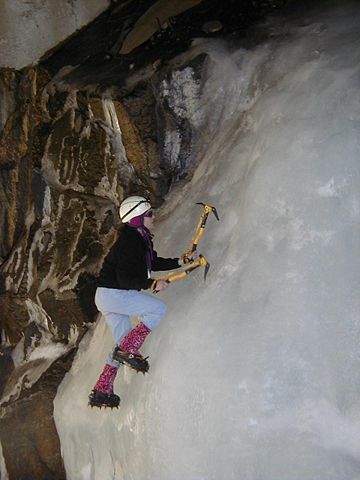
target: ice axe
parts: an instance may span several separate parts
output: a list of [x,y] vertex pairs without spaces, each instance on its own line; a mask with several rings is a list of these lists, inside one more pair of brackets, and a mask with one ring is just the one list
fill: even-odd
[[170,284],[176,281],[180,280],[184,278],[193,271],[201,266],[205,266],[204,277],[205,282],[210,265],[207,261],[204,256],[200,254],[198,259],[194,261],[187,266],[185,268],[182,272],[178,273],[169,274],[168,276],[156,279],[153,283],[152,288],[154,293],[157,293],[156,287],[156,283],[158,280],[162,280]]
[[207,220],[210,213],[214,213],[215,217],[219,222],[219,217],[217,211],[215,207],[201,202],[197,202],[196,205],[202,205],[204,210],[203,211],[195,231],[193,239],[189,247],[185,252],[182,257],[185,263],[189,263],[190,261],[188,257],[192,253],[197,249],[197,246],[204,232]]

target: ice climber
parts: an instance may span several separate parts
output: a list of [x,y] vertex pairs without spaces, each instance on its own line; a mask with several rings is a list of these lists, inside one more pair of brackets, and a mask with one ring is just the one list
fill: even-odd
[[[124,364],[144,373],[149,369],[148,361],[140,354],[139,350],[148,334],[159,324],[166,311],[166,304],[155,296],[141,291],[150,289],[157,292],[164,290],[169,286],[165,280],[154,280],[151,276],[151,271],[163,271],[176,269],[184,264],[184,258],[165,258],[159,257],[153,247],[152,234],[154,227],[154,215],[150,202],[142,196],[130,196],[123,201],[119,210],[121,221],[126,224],[105,259],[98,280],[98,285],[95,296],[95,302],[98,309],[102,314],[111,329],[112,335],[116,343],[116,347],[109,355],[106,363],[89,397],[89,405],[100,407],[118,407],[121,398],[113,392],[113,385],[119,366]],[[140,322],[132,329],[130,316],[139,318]],[[191,256],[192,261],[196,255],[195,251]]]

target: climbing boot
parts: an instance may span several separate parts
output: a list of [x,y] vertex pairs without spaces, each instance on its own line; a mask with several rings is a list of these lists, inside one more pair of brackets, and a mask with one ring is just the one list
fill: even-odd
[[132,368],[138,372],[146,373],[149,369],[149,364],[147,360],[148,357],[144,358],[141,354],[136,354],[128,352],[121,350],[118,345],[114,350],[112,357],[114,361],[127,365]]
[[120,397],[114,393],[110,393],[106,394],[95,389],[94,388],[89,396],[89,400],[88,405],[92,407],[96,407],[101,408],[103,407],[118,408],[120,403]]

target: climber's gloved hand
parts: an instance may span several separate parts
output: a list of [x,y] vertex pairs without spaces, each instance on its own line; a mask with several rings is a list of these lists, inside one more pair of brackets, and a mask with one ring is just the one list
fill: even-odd
[[156,293],[164,290],[169,287],[169,282],[165,281],[167,280],[162,280],[158,279],[160,280],[154,280],[154,281],[151,287],[154,293]]
[[180,257],[178,261],[180,267],[190,263],[193,263],[197,256],[197,250],[193,251],[195,252],[187,252]]

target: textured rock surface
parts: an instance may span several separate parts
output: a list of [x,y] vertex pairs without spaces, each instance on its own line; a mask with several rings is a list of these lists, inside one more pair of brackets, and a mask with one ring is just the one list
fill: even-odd
[[63,1],[59,3],[57,0],[44,1],[40,0],[29,0],[25,2],[21,0],[3,0],[0,4],[1,13],[0,18],[0,66],[20,68],[38,61],[41,55],[47,50],[54,47],[60,42],[93,19],[109,6],[110,0],[89,0]]
[[53,399],[56,394],[58,384],[61,380],[71,364],[73,356],[71,353],[47,370],[36,385],[28,390],[17,402],[12,402],[4,406],[4,413],[1,419],[1,440],[3,453],[6,463],[7,472],[10,479],[45,479],[62,480],[66,478],[60,451],[60,445],[56,432],[53,417]]
[[0,368],[2,372],[2,411],[0,426],[3,453],[10,478],[21,478],[23,471],[35,478],[64,478],[57,437],[52,417],[52,401],[67,364],[63,359],[75,348],[88,323],[94,320],[96,312],[93,303],[93,279],[105,254],[115,237],[118,224],[117,209],[124,194],[135,188],[151,194],[145,148],[123,105],[115,100],[91,97],[84,92],[60,90],[38,69],[31,69],[22,74],[5,70],[2,81],[3,95],[8,97],[8,111],[3,112],[3,126],[1,140],[0,173],[1,177],[0,196],[1,205],[0,218],[4,234],[1,239],[1,290],[0,299],[3,354],[0,358]]

